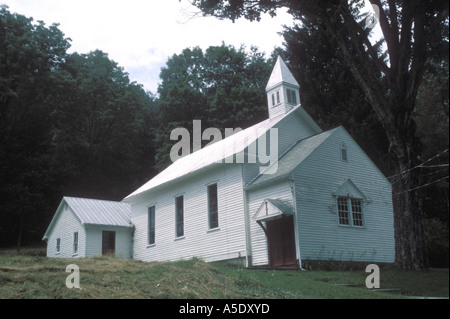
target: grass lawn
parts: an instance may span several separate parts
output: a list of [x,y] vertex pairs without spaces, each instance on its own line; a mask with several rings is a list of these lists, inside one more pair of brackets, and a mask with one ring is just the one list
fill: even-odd
[[[394,293],[365,288],[365,280],[368,274],[363,271],[346,271],[252,270],[228,263],[206,263],[197,259],[174,262],[156,262],[148,263],[131,260],[122,260],[109,257],[99,257],[84,259],[52,259],[40,256],[19,255],[12,253],[0,253],[0,299],[21,298],[78,298],[89,299],[98,298],[135,299],[139,298],[178,299],[182,298],[219,299],[269,299],[328,298],[348,299],[359,298],[405,298],[409,296],[449,297],[449,269],[432,269],[421,273],[400,271],[393,269],[380,269],[380,289],[400,289]],[[68,264],[77,264],[80,270],[80,289],[68,289],[65,284],[68,274],[65,270]]]

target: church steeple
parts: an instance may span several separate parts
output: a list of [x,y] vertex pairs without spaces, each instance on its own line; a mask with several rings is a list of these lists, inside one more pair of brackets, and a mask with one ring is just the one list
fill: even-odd
[[283,115],[290,111],[294,107],[300,104],[299,85],[292,74],[287,67],[284,61],[278,56],[278,57],[269,80],[266,87],[266,91],[268,100],[269,116],[270,119]]

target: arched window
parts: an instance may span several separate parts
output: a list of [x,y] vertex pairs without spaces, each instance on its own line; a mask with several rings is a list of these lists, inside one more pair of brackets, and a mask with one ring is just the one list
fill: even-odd
[[340,147],[341,156],[341,160],[346,161],[348,161],[348,157],[347,148],[345,144],[346,143],[342,143]]

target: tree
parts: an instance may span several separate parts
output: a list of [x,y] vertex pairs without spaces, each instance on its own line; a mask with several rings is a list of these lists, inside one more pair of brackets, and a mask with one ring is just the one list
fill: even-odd
[[72,85],[62,92],[71,99],[56,106],[52,112],[52,151],[55,171],[57,169],[65,195],[84,196],[120,200],[135,186],[144,161],[144,145],[150,146],[143,140],[145,115],[152,106],[153,101],[137,83],[130,83],[128,76],[117,63],[109,59],[107,53],[97,50],[86,54],[75,53],[68,56],[61,70],[72,78]]
[[377,116],[383,127],[389,143],[390,165],[393,175],[393,195],[396,250],[396,263],[400,268],[421,270],[427,267],[422,207],[420,192],[421,178],[417,171],[411,169],[421,164],[416,155],[420,152],[420,143],[415,134],[416,125],[412,116],[427,57],[433,54],[443,43],[448,42],[448,1],[422,1],[370,0],[370,3],[379,9],[379,22],[386,45],[388,64],[371,43],[365,21],[358,20],[355,14],[363,5],[363,1],[264,0],[260,1],[242,0],[225,1],[221,0],[191,0],[192,4],[196,6],[206,15],[212,15],[222,19],[226,18],[234,20],[241,17],[251,20],[259,20],[262,13],[276,14],[277,8],[286,7],[295,19],[324,29],[332,40],[340,49],[350,70]]
[[63,100],[52,99],[56,88],[67,85],[66,79],[56,74],[65,60],[66,52],[70,45],[69,41],[59,29],[57,25],[45,26],[43,22],[34,23],[33,19],[9,12],[6,6],[0,6],[0,181],[0,198],[4,199],[0,204],[0,244],[11,244],[15,240],[19,250],[23,241],[40,237],[41,221],[49,207],[49,200],[52,196],[53,180],[48,154],[51,137],[49,127],[51,108]]
[[193,120],[201,120],[202,128],[215,127],[223,131],[226,128],[245,128],[266,118],[267,112],[265,93],[265,86],[271,70],[263,54],[253,47],[248,53],[243,47],[239,49],[223,44],[219,46],[211,46],[204,51],[198,47],[192,49],[188,48],[178,55],[173,55],[162,69],[160,75],[162,82],[158,89],[159,97],[157,102],[160,115],[160,125],[156,138],[157,151],[156,158],[156,167],[160,170],[166,167],[170,162],[169,155],[173,142],[169,140],[171,130],[178,127],[182,127],[191,131]]
[[424,185],[423,190],[423,208],[425,216],[425,233],[430,266],[437,267],[448,267],[449,261],[449,252],[448,248],[449,238],[449,185],[448,181],[449,173],[449,133],[449,89],[448,48],[441,57],[437,56],[427,60],[423,80],[420,86],[414,115],[417,125],[417,135],[423,145],[422,151],[420,155],[422,161],[427,161],[423,167],[417,168],[422,175]]
[[19,250],[23,243],[39,242],[63,195],[94,197],[118,200],[129,194],[153,174],[153,158],[154,150],[151,126],[155,125],[154,97],[146,93],[140,85],[130,81],[127,75],[120,66],[101,51],[95,51],[88,54],[66,53],[71,41],[59,30],[57,25],[45,26],[43,22],[34,23],[32,18],[10,13],[6,6],[0,6],[0,199],[0,246],[9,246],[16,243]]

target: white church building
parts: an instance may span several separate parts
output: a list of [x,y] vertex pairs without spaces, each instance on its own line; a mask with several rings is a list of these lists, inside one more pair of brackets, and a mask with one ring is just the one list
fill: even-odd
[[177,160],[166,169],[119,202],[67,197],[63,198],[43,238],[47,243],[47,256],[69,258],[113,254],[118,257],[149,261],[171,261],[196,257],[209,261],[239,259],[249,267],[302,267],[303,260],[322,260],[380,262],[394,262],[394,229],[391,184],[342,126],[324,132],[305,111],[300,104],[299,85],[281,58],[278,58],[266,88],[269,118],[255,125],[204,147]]

